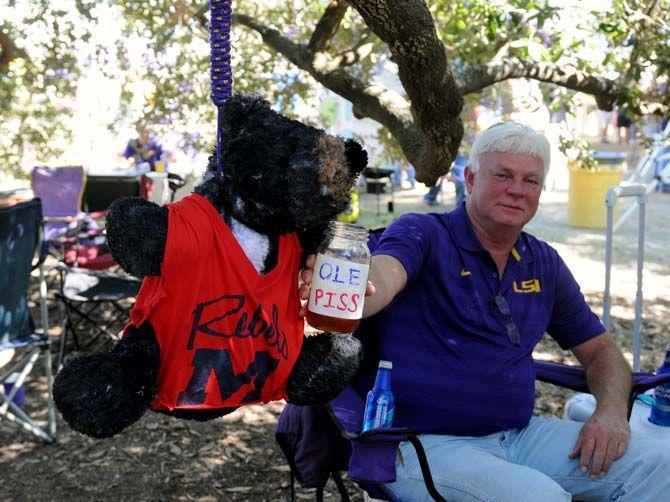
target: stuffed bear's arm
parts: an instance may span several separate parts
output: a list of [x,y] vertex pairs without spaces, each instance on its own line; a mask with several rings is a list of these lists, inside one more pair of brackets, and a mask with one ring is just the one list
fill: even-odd
[[76,358],[66,364],[56,377],[53,387],[53,395],[55,403],[66,422],[75,430],[95,438],[103,438],[113,436],[136,421],[148,410],[156,395],[156,381],[160,360],[160,349],[151,326],[148,322],[138,328],[131,326],[126,334],[111,352],[94,354]]
[[328,228],[327,224],[317,227],[311,228],[301,233],[300,234],[300,242],[302,249],[302,253],[301,262],[303,263],[308,255],[315,254],[318,247],[325,238],[327,233]]
[[160,267],[163,259],[167,237],[168,223],[168,209],[157,205],[140,197],[126,197],[116,201],[110,206],[107,217],[107,239],[109,247],[114,258],[123,268],[127,273],[140,277],[151,275],[160,275]]

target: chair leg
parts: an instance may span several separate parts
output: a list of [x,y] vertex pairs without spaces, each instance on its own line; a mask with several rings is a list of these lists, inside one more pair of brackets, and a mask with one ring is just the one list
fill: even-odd
[[342,479],[339,473],[335,470],[331,471],[331,475],[335,483],[341,498],[342,502],[350,502],[349,495]]
[[[0,407],[0,417],[5,417],[21,426],[28,431],[34,434],[49,443],[55,442],[55,434],[50,434],[46,432],[38,425],[17,405],[13,401],[14,396],[23,382],[26,376],[32,369],[42,349],[37,347],[30,355],[26,364],[20,374],[12,390],[9,394],[5,394],[0,388],[0,403],[4,403]],[[53,414],[53,429],[55,432],[55,411]],[[50,425],[50,430],[52,425],[51,418],[51,411],[49,417]],[[53,406],[52,399],[50,399],[49,406]]]
[[27,362],[24,366],[15,382],[13,387],[9,394],[7,395],[4,404],[0,408],[0,415],[4,414],[13,402],[12,402],[19,388],[23,385],[25,378],[31,371],[39,355],[39,349],[34,349],[27,358]]
[[45,363],[45,367],[47,382],[48,412],[48,422],[49,434],[53,439],[55,441],[57,437],[55,406],[53,395],[53,380],[52,365],[51,344],[50,339],[47,338],[43,348]]
[[[98,332],[95,336],[91,338],[89,342],[85,344],[81,344],[82,349],[88,347],[101,335],[105,335],[114,341],[118,341],[119,337],[108,330],[107,326],[116,322],[120,319],[120,314],[111,318],[103,325],[102,325],[90,316],[90,315],[99,309],[103,303],[97,303],[90,310],[86,311],[78,308],[73,305],[69,305],[69,310],[76,313],[79,316],[80,320],[85,320],[94,330]],[[76,329],[73,324],[72,330],[76,340],[78,336]],[[122,313],[127,316],[127,310]]]
[[61,331],[61,337],[59,343],[59,348],[57,360],[57,371],[60,371],[62,368],[64,355],[66,344],[67,335],[70,328],[69,325],[69,319],[64,316],[61,323],[62,328]]

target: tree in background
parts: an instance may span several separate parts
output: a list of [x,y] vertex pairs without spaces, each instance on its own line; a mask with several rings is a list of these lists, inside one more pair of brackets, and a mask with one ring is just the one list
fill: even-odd
[[[71,132],[67,124],[68,106],[76,91],[81,67],[78,63],[77,52],[89,37],[92,24],[88,24],[78,13],[51,6],[46,2],[25,2],[19,6],[4,5],[0,2],[0,55],[0,159],[0,166],[11,173],[17,171],[25,150],[29,148],[36,148],[49,153],[57,153],[67,145]],[[33,38],[32,33],[40,34]]]
[[[515,78],[528,78],[594,96],[600,108],[610,110],[616,105],[630,113],[668,113],[668,93],[660,86],[646,86],[645,79],[660,83],[669,78],[670,50],[668,45],[670,0],[610,1],[591,13],[577,1],[517,0],[501,1],[468,0],[434,1],[429,5],[423,0],[348,0],[317,1],[239,0],[234,2],[233,34],[235,90],[242,92],[260,92],[287,112],[301,99],[313,99],[316,82],[351,102],[356,118],[368,117],[382,125],[385,143],[395,142],[405,157],[416,167],[418,180],[431,184],[448,169],[463,137],[462,111],[464,99],[476,100],[477,95],[498,83]],[[131,103],[137,80],[148,82],[153,89],[143,111],[146,120],[188,130],[196,116],[200,122],[214,124],[214,107],[209,103],[208,2],[193,0],[78,0],[76,14],[87,21],[78,28],[82,40],[95,18],[95,5],[105,3],[116,6],[125,23],[125,39],[118,41],[116,55],[125,82],[123,103]],[[15,35],[21,31],[5,23],[2,29],[0,67],[3,88],[24,89],[27,79],[18,77],[15,68],[36,60]],[[3,96],[0,113],[12,119],[22,115],[37,124],[48,123],[53,114],[52,102],[32,110]],[[145,66],[130,72],[126,41],[137,37],[150,41]],[[374,80],[381,66],[390,60],[395,63],[402,88],[394,88]],[[66,43],[52,43],[66,62],[76,49]],[[22,138],[33,146],[40,146],[39,138]],[[63,38],[63,33],[52,29],[48,35]],[[47,86],[41,85],[36,93],[47,93]],[[6,138],[0,147],[6,149]]]

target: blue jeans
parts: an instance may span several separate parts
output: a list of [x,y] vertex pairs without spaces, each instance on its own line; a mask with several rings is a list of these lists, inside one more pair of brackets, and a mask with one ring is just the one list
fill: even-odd
[[[523,429],[515,429],[480,437],[421,435],[420,439],[425,449],[436,488],[448,501],[526,502],[541,501],[545,502],[579,500],[649,502],[670,500],[670,450],[656,439],[633,433],[624,456],[614,462],[605,477],[591,480],[588,471],[582,474],[577,460],[568,457],[576,442],[582,423],[552,418],[536,418]],[[397,481],[385,486],[399,501],[432,501],[425,487],[414,449],[410,443],[404,442],[400,446],[396,467]]]

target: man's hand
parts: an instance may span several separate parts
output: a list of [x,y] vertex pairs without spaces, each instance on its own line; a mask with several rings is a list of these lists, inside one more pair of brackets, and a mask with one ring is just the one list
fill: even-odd
[[[302,281],[299,291],[300,297],[303,302],[299,311],[299,316],[303,318],[307,315],[307,301],[309,298],[316,256],[312,254],[306,258],[305,268],[301,272],[300,276]],[[375,293],[375,289],[371,282],[368,281],[365,296],[370,296]]]
[[605,476],[614,461],[622,457],[627,448],[630,434],[630,427],[625,415],[625,411],[618,407],[614,409],[597,409],[594,413],[585,423],[581,430],[575,447],[570,454],[570,458],[579,458],[580,469],[585,473],[590,462],[590,474],[591,479]]

